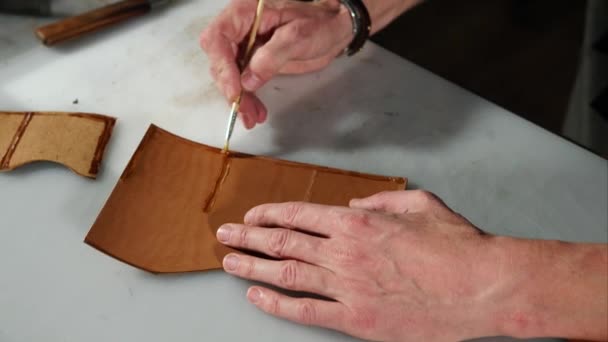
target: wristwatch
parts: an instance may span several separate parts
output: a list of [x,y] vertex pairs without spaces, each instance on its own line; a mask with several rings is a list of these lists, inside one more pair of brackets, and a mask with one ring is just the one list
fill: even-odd
[[344,5],[349,12],[353,23],[353,32],[354,38],[346,49],[345,52],[349,57],[360,51],[369,37],[371,30],[371,19],[368,11],[362,0],[340,0],[341,4]]

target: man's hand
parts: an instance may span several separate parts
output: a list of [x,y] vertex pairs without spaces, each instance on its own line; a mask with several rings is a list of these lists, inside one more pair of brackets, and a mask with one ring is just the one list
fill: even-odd
[[209,57],[211,73],[224,96],[231,102],[235,100],[243,87],[245,93],[240,109],[242,119],[246,128],[250,129],[267,119],[267,108],[253,93],[277,74],[286,73],[303,73],[317,70],[326,66],[345,49],[352,39],[352,23],[348,12],[340,5],[338,0],[328,0],[316,2],[305,2],[285,0],[266,0],[265,8],[260,24],[258,40],[264,43],[258,46],[247,68],[241,73],[237,64],[238,55],[243,53],[241,47],[248,37],[255,15],[257,0],[232,0],[219,16],[202,32],[200,41],[202,47]]
[[485,336],[508,335],[519,337],[552,336],[595,339],[606,339],[608,334],[608,246],[599,244],[570,244],[562,242],[505,238],[485,234],[430,193],[422,191],[383,192],[365,199],[351,200],[350,208],[301,203],[266,204],[254,208],[245,215],[245,225],[226,224],[217,231],[218,240],[228,246],[263,253],[274,260],[234,253],[226,256],[223,263],[225,271],[237,276],[270,284],[286,289],[316,294],[329,299],[293,298],[261,286],[252,286],[247,293],[248,299],[265,312],[303,324],[326,327],[365,339],[383,341],[454,341]]
[[[268,313],[304,324],[316,325],[339,330],[361,338],[386,341],[403,340],[406,335],[410,341],[454,341],[483,335],[492,331],[494,327],[481,325],[484,316],[491,315],[492,305],[486,301],[494,293],[498,272],[493,267],[495,263],[488,238],[468,221],[448,208],[432,194],[419,190],[381,193],[366,199],[351,201],[351,208],[333,207],[304,203],[267,204],[254,208],[245,216],[245,225],[224,225],[218,232],[218,239],[229,246],[261,252],[278,260],[267,260],[245,255],[230,254],[224,260],[224,270],[238,276],[264,282],[287,289],[318,294],[335,301],[291,298],[266,288],[255,286],[248,291],[249,300]],[[281,227],[271,229],[259,227]]]

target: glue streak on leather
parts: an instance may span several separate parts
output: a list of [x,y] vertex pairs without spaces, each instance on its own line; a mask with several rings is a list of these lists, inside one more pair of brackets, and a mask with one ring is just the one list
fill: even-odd
[[210,212],[215,202],[215,198],[221,187],[227,178],[228,174],[229,174],[230,170],[231,159],[228,152],[222,152],[222,167],[217,179],[215,185],[213,189],[205,201],[204,212]]

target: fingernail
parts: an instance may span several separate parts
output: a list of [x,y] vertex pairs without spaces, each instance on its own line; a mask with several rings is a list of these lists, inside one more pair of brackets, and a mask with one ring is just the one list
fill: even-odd
[[230,238],[231,232],[230,228],[225,225],[219,228],[217,232],[217,237],[219,241],[224,243],[228,242]]
[[241,114],[242,121],[244,126],[246,129],[250,129],[251,124],[250,121],[249,116],[245,115],[246,114]]
[[258,77],[250,71],[247,71],[243,74],[242,79],[242,84],[243,86],[246,90],[251,92],[256,90],[260,87],[262,82],[259,77]]
[[255,127],[255,119],[254,119],[250,117],[248,117],[246,128],[247,129],[249,130]]
[[258,123],[260,123],[260,124],[265,122],[267,118],[267,112],[264,110],[263,109],[260,113]]
[[247,295],[248,299],[252,304],[256,304],[260,302],[262,295],[261,291],[255,288],[253,288],[249,290]]
[[232,254],[230,254],[224,258],[223,265],[225,270],[232,271],[236,270],[239,264],[239,259],[236,255]]

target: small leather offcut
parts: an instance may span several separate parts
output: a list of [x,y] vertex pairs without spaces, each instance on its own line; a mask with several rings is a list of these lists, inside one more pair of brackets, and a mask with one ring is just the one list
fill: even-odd
[[105,150],[113,129],[116,119],[111,117],[96,114],[76,113],[44,112],[0,112],[0,171],[9,171],[29,163],[37,161],[46,161],[55,162],[63,165],[80,175],[91,178],[96,178]]
[[244,215],[249,209],[259,204],[292,201],[307,201],[331,205],[348,205],[349,199],[364,197],[381,191],[405,189],[406,179],[370,175],[231,152],[227,154],[218,149],[186,140],[152,125],[147,132],[85,239],[86,243],[113,257],[138,268],[155,273],[168,273],[202,271],[221,268],[221,260],[231,250],[217,242],[215,235],[218,228],[225,223],[242,223]]

